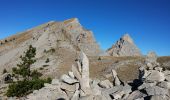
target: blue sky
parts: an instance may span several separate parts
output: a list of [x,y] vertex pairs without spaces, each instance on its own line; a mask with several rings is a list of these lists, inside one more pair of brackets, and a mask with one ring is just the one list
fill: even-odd
[[49,21],[53,20],[60,21],[71,18],[76,17],[80,20],[80,22],[84,27],[93,31],[97,41],[104,50],[112,46],[112,44],[116,42],[124,33],[128,32],[134,40],[136,44],[141,50],[144,55],[149,51],[153,50],[157,52],[157,54],[161,56],[166,55],[170,55],[170,0],[0,0],[0,39],[2,39],[13,34],[17,33]]

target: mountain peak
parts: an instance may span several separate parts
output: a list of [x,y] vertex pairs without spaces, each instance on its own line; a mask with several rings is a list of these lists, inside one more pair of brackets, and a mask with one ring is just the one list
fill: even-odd
[[131,38],[129,34],[126,33],[126,34],[121,37],[120,40],[117,41],[116,44],[114,44],[111,48],[107,50],[108,54],[110,54],[112,56],[141,56],[141,55],[140,51],[134,43],[132,38]]
[[129,34],[127,32],[126,35],[125,33],[121,39],[125,41],[129,41],[128,42],[133,44],[133,40]]
[[67,20],[66,21],[65,19],[64,24],[73,23],[79,23],[79,22],[78,18],[72,18]]

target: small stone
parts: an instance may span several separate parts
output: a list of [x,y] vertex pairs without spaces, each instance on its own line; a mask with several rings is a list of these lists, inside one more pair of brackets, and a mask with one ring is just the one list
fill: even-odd
[[62,74],[61,80],[66,83],[71,84],[78,83],[78,80],[72,78],[65,74],[63,76]]
[[65,83],[61,83],[61,84],[60,88],[64,90],[70,91],[71,92],[75,92],[76,88],[76,85],[70,85]]
[[147,67],[151,70],[153,69],[153,65],[151,63],[147,63]]
[[69,71],[68,75],[72,78],[74,79],[75,77],[73,73],[74,72]]
[[126,100],[135,100],[146,97],[147,95],[143,93],[138,90],[137,90],[135,91],[134,91],[130,94]]
[[121,99],[124,94],[125,94],[124,91],[119,91],[121,92],[117,92],[113,94],[110,95],[116,100],[119,99]]
[[121,83],[118,77],[116,76],[114,80],[114,85],[117,86],[121,84]]
[[103,80],[105,81],[101,81],[99,84],[100,87],[105,88],[109,88],[113,87],[112,83],[108,80]]
[[60,83],[58,79],[53,79],[51,83],[53,85],[60,85]]
[[160,72],[162,72],[163,68],[159,67],[155,67],[154,69]]
[[112,68],[112,73],[114,79],[117,75],[117,72],[113,69]]

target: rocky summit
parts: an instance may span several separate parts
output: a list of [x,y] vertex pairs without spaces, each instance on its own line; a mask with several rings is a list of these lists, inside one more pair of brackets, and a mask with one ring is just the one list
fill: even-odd
[[[50,75],[55,75],[51,73],[55,72],[64,66],[66,67],[71,64],[75,60],[77,51],[81,51],[80,50],[84,51],[87,55],[91,56],[95,56],[99,55],[100,51],[100,48],[96,42],[93,35],[92,31],[87,30],[80,24],[78,19],[76,18],[71,18],[73,19],[69,19],[62,22],[51,21],[42,25],[36,27],[28,30],[24,32],[19,33],[15,35],[2,40],[0,40],[0,71],[3,71],[4,67],[5,68],[10,71],[12,66],[13,68],[18,63],[18,59],[27,48],[30,44],[31,45],[37,48],[37,53],[36,57],[37,61],[32,67],[33,69],[37,69],[43,66],[46,66],[47,70],[43,72],[45,73],[43,74]],[[49,59],[49,63],[45,63],[46,59]],[[63,62],[68,62],[64,65]]]
[[115,44],[110,48],[107,50],[107,52],[109,55],[118,57],[119,56],[141,56],[142,55],[140,51],[134,43],[132,39],[129,34],[125,34],[124,36],[120,38],[121,39],[117,41],[116,44]]
[[[36,27],[14,35],[4,39],[0,41],[0,100],[170,100],[170,57],[161,57],[157,56],[155,52],[150,52],[145,56],[142,55],[140,51],[134,43],[133,39],[131,38],[129,34],[126,34],[117,41],[111,48],[104,52],[101,50],[94,37],[92,31],[86,30],[79,22],[78,18],[73,18],[61,22],[51,21]],[[23,70],[29,66],[28,78],[21,77]],[[18,96],[13,94],[9,96],[7,93],[12,91],[12,93],[19,92],[23,95]],[[27,54],[26,53],[26,57],[22,57],[21,55],[25,54],[27,50],[35,53]],[[33,77],[34,73],[39,73],[43,76],[39,76]],[[18,65],[22,70],[20,71],[15,69]],[[16,73],[22,73],[17,78],[15,75]],[[20,83],[29,81],[29,84],[25,84],[20,84]],[[47,77],[51,78],[52,81],[46,81]],[[21,91],[23,91],[28,90],[25,95]],[[29,50],[28,48],[29,46],[35,49]],[[35,54],[31,60],[28,58]],[[39,80],[44,79],[42,84]],[[16,89],[23,89],[17,92]],[[20,87],[15,87],[17,83]],[[10,87],[11,91],[8,91]],[[14,86],[10,85],[13,84]]]

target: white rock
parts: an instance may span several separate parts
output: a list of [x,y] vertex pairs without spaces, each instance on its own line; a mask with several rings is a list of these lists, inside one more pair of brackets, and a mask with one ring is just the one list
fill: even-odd
[[146,89],[145,89],[149,97],[150,96],[156,95],[160,95],[164,96],[169,95],[169,93],[168,89],[166,89],[156,86],[152,86],[154,87],[150,87]]
[[154,86],[156,86],[157,82],[152,82],[154,83],[143,83],[140,87],[139,85],[138,90],[140,90]]
[[83,81],[79,84],[81,84],[81,89],[86,88],[90,88],[89,81],[90,83],[89,78],[89,61],[86,55],[84,54],[86,53],[81,52],[80,56],[80,60],[82,67],[81,65],[82,71],[81,76],[82,74],[82,80],[80,81]]
[[79,100],[79,96],[80,92],[79,90],[76,90],[72,98],[70,99],[73,100]]
[[80,81],[81,80],[81,76],[79,71],[78,70],[76,66],[72,65],[72,70],[75,77]]
[[150,63],[148,63],[146,64],[149,69],[152,70],[153,69],[153,65]]
[[74,79],[75,77],[73,73],[74,72],[69,71],[68,75],[72,78]]
[[72,78],[65,74],[63,76],[62,74],[61,80],[66,83],[71,84],[77,83],[79,81],[77,80]]
[[160,82],[165,80],[165,77],[163,73],[155,70],[149,70],[149,74],[150,73],[146,78],[147,81],[155,81]]
[[57,79],[53,79],[51,83],[53,85],[60,85],[60,81]]
[[166,89],[170,89],[170,82],[163,81],[163,82],[158,83],[158,86]]
[[117,75],[117,72],[113,69],[112,68],[112,73],[114,79]]
[[126,100],[142,100],[140,99],[144,100],[142,98],[146,97],[147,95],[143,93],[138,90],[134,91],[133,91]]
[[118,77],[116,76],[114,80],[114,85],[117,86],[121,84],[121,83]]
[[125,94],[124,91],[119,91],[121,92],[117,92],[113,94],[111,94],[114,98],[114,100],[121,99],[124,94]]
[[154,69],[160,72],[162,72],[163,68],[159,67],[155,67]]
[[99,86],[103,88],[109,88],[113,87],[112,83],[108,80],[104,80],[104,81],[99,82]]
[[75,92],[76,88],[76,87],[75,83],[74,85],[70,85],[65,83],[61,83],[60,88],[67,91],[74,92]]

